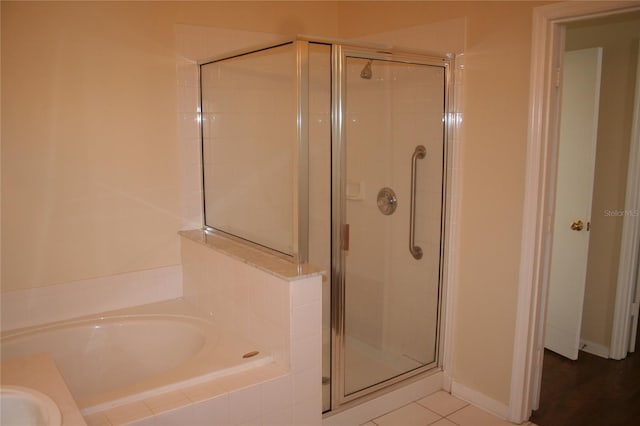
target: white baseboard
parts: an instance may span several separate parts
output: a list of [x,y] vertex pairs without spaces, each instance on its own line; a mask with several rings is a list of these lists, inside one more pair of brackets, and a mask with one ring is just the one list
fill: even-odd
[[443,371],[443,376],[442,389],[447,392],[451,393],[453,381],[453,379],[450,374],[449,375],[447,371]]
[[465,386],[457,382],[453,381],[451,385],[451,394],[458,398],[466,401],[488,412],[504,419],[507,419],[509,414],[509,406],[491,398],[479,392]]
[[22,290],[3,292],[1,299],[1,327],[2,331],[48,323],[101,312],[182,297],[182,272],[181,265],[170,266],[115,275]]
[[606,359],[609,359],[610,352],[610,348],[606,346],[596,343],[584,339],[580,339],[580,350]]

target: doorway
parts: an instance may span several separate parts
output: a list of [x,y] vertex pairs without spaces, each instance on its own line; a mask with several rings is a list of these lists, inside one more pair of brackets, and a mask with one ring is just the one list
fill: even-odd
[[[631,397],[636,391],[635,380],[626,380],[629,374],[637,376],[640,360],[635,354],[623,361],[610,360],[610,346],[620,253],[622,240],[623,215],[615,216],[612,211],[623,212],[625,203],[627,169],[618,166],[628,160],[631,136],[637,56],[637,37],[640,33],[640,12],[568,23],[564,27],[565,48],[562,72],[557,189],[545,338],[545,347],[539,408],[534,413],[532,420],[542,424],[551,423],[636,424],[634,407],[639,402]],[[568,202],[581,188],[573,188],[570,195],[561,191],[567,168],[571,170],[578,164],[584,173],[589,169],[584,161],[574,161],[580,155],[574,151],[569,159],[574,162],[567,167],[565,154],[573,144],[566,133],[582,133],[592,128],[598,128],[593,137],[599,145],[593,151],[593,186],[585,175],[575,181],[584,189],[589,189],[589,210],[585,229],[574,229],[570,217],[565,217]],[[579,103],[568,108],[583,75],[592,77],[578,91],[583,98]],[[560,251],[560,260],[568,254],[573,257],[579,256],[580,261],[565,269],[566,262],[557,263],[556,249]],[[581,122],[572,122],[582,109],[589,112]],[[589,152],[588,136],[582,135],[583,152]],[[597,100],[594,114],[589,105],[594,93]],[[587,251],[583,240],[591,241]],[[597,96],[602,86],[602,98]],[[570,331],[559,334],[558,329]],[[629,345],[629,353],[635,348]]]
[[[554,279],[556,242],[563,240],[556,235],[565,230],[574,236],[579,235],[568,217],[564,217],[559,213],[570,196],[565,193],[555,195],[555,220],[547,310],[547,323],[546,342],[551,336],[549,322],[554,317],[554,310],[570,311],[573,307],[578,320],[576,335],[562,339],[566,342],[573,339],[573,359],[577,359],[577,348],[609,359],[617,288],[625,216],[634,217],[634,211],[625,211],[625,197],[627,193],[627,168],[620,166],[628,164],[634,112],[634,88],[636,84],[638,56],[638,37],[640,33],[640,12],[619,15],[591,19],[565,24],[564,29],[565,47],[561,96],[558,169],[557,180],[559,190],[563,179],[563,156],[567,144],[565,119],[571,119],[575,113],[565,107],[571,91],[577,83],[575,72],[576,65],[584,75],[586,70],[591,69],[592,81],[578,91],[587,98],[594,98],[590,93],[595,93],[600,109],[599,115],[586,107],[589,99],[580,99],[580,105],[572,110],[588,109],[583,123],[573,123],[573,132],[583,132],[591,128],[596,129],[597,148],[594,152],[594,173],[592,190],[587,175],[577,179],[578,186],[572,190],[573,196],[582,188],[589,188],[589,211],[584,225],[591,241],[587,255],[582,257],[581,265],[574,265],[570,270],[584,268],[585,274],[581,278],[584,288],[558,306],[554,306]],[[590,169],[585,161],[579,161],[581,171]],[[568,161],[573,161],[579,156],[574,151]],[[589,152],[592,148],[584,145],[582,152]],[[575,56],[582,56],[581,62],[575,63]],[[573,254],[581,250],[572,247]],[[583,135],[579,139],[586,140],[589,136]]]
[[[544,321],[546,314],[551,241],[550,234],[554,206],[555,182],[557,159],[556,145],[558,124],[559,99],[556,83],[560,76],[566,24],[621,13],[633,13],[639,10],[636,2],[613,2],[608,4],[573,4],[565,3],[537,8],[534,13],[534,23],[532,69],[532,101],[527,170],[521,275],[516,332],[517,337],[515,346],[510,407],[510,420],[518,422],[526,420],[538,404],[544,352]],[[636,166],[629,160],[638,156],[636,135],[626,162],[617,166],[634,172],[628,174],[634,177],[629,188],[638,188]],[[627,313],[631,307],[631,295],[619,295],[621,287],[632,289],[632,279],[625,275],[626,284],[616,288],[616,312],[620,303],[628,305]],[[627,262],[627,272],[637,265],[637,244],[623,236],[623,245],[632,248],[625,253],[636,252],[632,262]],[[632,225],[628,234],[637,236],[638,220],[632,217],[628,222]],[[628,332],[630,324],[629,317],[624,318],[624,329]],[[638,197],[633,194],[625,199],[637,201]],[[637,124],[633,124],[634,131],[637,135]],[[616,339],[612,336],[612,350]]]

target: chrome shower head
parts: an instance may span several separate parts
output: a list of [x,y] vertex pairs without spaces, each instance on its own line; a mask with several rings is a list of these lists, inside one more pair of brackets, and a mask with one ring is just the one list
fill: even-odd
[[366,79],[371,79],[372,77],[372,70],[371,66],[372,64],[372,60],[369,60],[362,70],[360,76],[361,78]]

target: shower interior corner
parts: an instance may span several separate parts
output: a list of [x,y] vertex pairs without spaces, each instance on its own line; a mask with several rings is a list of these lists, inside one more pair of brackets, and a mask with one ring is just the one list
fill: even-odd
[[204,228],[255,243],[293,261],[307,261],[327,271],[323,280],[323,351],[322,356],[323,410],[328,413],[410,378],[440,371],[441,361],[444,232],[447,212],[448,110],[451,57],[412,54],[308,39],[300,39],[199,62],[204,214]]

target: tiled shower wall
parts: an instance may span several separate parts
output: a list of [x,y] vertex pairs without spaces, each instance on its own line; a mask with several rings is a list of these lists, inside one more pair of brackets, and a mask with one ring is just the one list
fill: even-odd
[[[460,162],[463,139],[464,93],[465,45],[467,25],[466,18],[452,20],[401,29],[385,33],[379,33],[359,36],[358,39],[369,42],[373,42],[417,52],[430,52],[436,55],[454,54],[450,75],[452,79],[450,96],[448,102],[448,157],[446,173],[448,196],[445,207],[447,226],[445,237],[446,242],[442,270],[445,279],[443,283],[444,287],[441,296],[446,300],[443,304],[444,314],[441,320],[444,324],[442,345],[444,354],[450,353],[452,344],[452,331],[455,327],[454,320],[457,278],[456,269],[459,233],[459,207],[461,196],[461,179],[463,171]],[[452,359],[445,356],[442,361],[444,371],[450,374],[452,370]],[[446,373],[445,388],[450,389],[449,377]]]
[[200,244],[184,238],[181,242],[181,252],[183,264],[183,290],[184,298],[212,318],[216,323],[223,324],[233,332],[247,337],[262,348],[269,351],[279,363],[289,367],[290,328],[291,322],[289,307],[289,282],[251,267],[240,261],[210,249],[203,248]]
[[[441,210],[443,173],[443,124],[442,119],[444,70],[439,67],[373,61],[373,79],[360,79],[360,72],[367,61],[349,58],[347,68],[347,160],[349,164],[347,175],[347,221],[350,225],[351,240],[347,263],[347,334],[375,348],[426,363],[435,360],[439,276]],[[412,154],[418,145],[425,145],[428,153],[424,159],[416,160],[416,187],[415,244],[422,248],[424,256],[416,261],[408,251]],[[378,209],[375,196],[382,187],[391,187],[397,196],[397,209],[392,215],[384,215]]]
[[[178,87],[179,122],[181,163],[183,167],[182,182],[183,229],[199,228],[202,223],[202,199],[200,147],[197,118],[198,88],[196,61],[237,50],[246,50],[254,46],[278,42],[283,39],[279,35],[200,27],[176,26]],[[310,181],[311,189],[310,246],[311,260],[316,264],[328,268],[330,261],[330,137],[331,133],[330,110],[330,63],[322,60],[324,53],[311,49],[310,61],[317,61],[311,67],[309,136],[310,140]],[[363,36],[362,40],[381,42],[403,48],[459,53],[464,51],[464,35],[466,23],[463,19],[439,24],[412,28],[390,33]],[[457,168],[461,135],[459,131],[462,120],[462,92],[463,56],[457,56],[455,70],[455,88],[451,118],[454,122],[449,136],[450,156],[449,184],[454,196],[449,199],[449,241],[457,241],[457,209],[459,194],[458,188],[461,170]],[[325,317],[329,318],[329,281],[325,277],[323,297],[324,301]],[[448,247],[450,259],[454,259],[455,243]],[[329,323],[325,322],[325,338],[329,338]],[[456,282],[451,269],[448,282]],[[449,319],[449,327],[453,325]]]
[[288,44],[203,65],[201,69],[202,115],[205,215],[206,224],[215,228],[287,254],[294,253],[294,193],[296,166],[296,45]]
[[[178,124],[180,147],[182,209],[182,229],[198,229],[203,224],[201,151],[198,118],[198,69],[197,62],[209,58],[224,56],[235,51],[248,50],[255,46],[261,46],[282,41],[282,35],[203,27],[175,25],[177,53],[176,59],[177,75]],[[331,127],[330,112],[331,81],[330,48],[325,45],[312,45],[310,49],[309,144],[310,216],[309,221],[310,261],[326,270],[330,270],[331,209],[330,198]],[[325,278],[323,295],[324,317],[329,319],[329,280]],[[328,321],[325,321],[325,338],[329,337]]]
[[197,63],[206,59],[224,56],[235,51],[244,50],[283,40],[282,36],[274,34],[182,25],[175,25],[175,31],[177,55],[176,59],[178,118],[178,134],[180,151],[182,208],[182,230],[200,228],[203,223],[202,210],[202,164],[199,129],[198,114],[199,88]]

